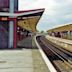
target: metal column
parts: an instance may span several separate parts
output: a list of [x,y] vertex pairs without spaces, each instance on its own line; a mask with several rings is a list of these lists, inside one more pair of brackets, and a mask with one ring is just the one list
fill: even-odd
[[[9,46],[7,47],[12,48],[13,48],[13,41],[14,39],[13,38],[14,34],[13,36],[14,32],[14,23],[15,22],[11,21],[9,23]],[[10,13],[14,13],[14,0],[10,0],[10,1],[9,5],[10,3],[9,7],[10,7],[9,11]],[[14,18],[12,17],[11,17],[9,18]]]

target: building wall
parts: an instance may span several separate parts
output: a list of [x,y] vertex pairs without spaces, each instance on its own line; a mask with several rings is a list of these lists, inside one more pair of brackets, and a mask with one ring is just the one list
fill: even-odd
[[7,21],[0,21],[0,48],[3,48],[1,49],[6,48],[8,47],[9,33],[9,22]]
[[[0,0],[0,12],[9,12],[9,1],[11,0]],[[18,11],[18,0],[14,0],[14,11]]]

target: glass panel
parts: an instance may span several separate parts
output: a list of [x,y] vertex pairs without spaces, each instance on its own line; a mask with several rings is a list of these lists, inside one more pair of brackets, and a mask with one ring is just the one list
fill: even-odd
[[9,36],[8,38],[9,32],[9,25],[7,21],[0,21],[0,48],[8,48],[8,40]]

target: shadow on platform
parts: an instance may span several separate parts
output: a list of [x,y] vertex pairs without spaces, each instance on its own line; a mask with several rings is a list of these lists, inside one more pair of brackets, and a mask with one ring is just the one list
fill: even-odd
[[0,48],[0,50],[15,50],[28,49],[38,49],[33,38],[34,37],[28,37],[22,40],[17,43],[17,48]]
[[23,48],[22,49],[24,48],[25,49],[38,49],[33,38],[34,37],[29,37],[27,38],[26,38],[18,42],[17,47],[19,49]]

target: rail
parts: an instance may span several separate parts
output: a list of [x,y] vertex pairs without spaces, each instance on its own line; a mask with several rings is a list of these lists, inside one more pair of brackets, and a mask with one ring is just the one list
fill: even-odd
[[38,36],[35,36],[34,39],[37,46],[38,47],[41,54],[46,64],[50,71],[51,72],[57,72],[55,68],[52,64],[48,58],[45,54],[41,47],[36,38]]
[[[51,44],[48,40],[43,37],[39,37],[37,40],[41,47],[41,48],[45,53],[51,62],[54,66],[56,68],[57,72],[71,72],[72,70],[72,64],[71,61],[72,63],[71,59],[70,59],[72,55],[71,53],[63,51],[56,47]],[[54,72],[53,69],[52,72]],[[70,57],[69,56],[70,54]],[[70,61],[69,62],[69,60],[70,60]]]

